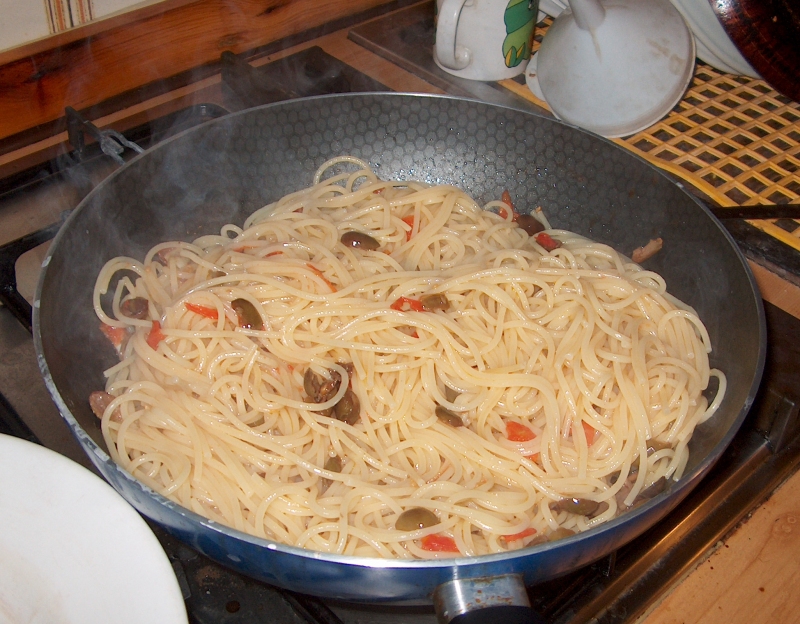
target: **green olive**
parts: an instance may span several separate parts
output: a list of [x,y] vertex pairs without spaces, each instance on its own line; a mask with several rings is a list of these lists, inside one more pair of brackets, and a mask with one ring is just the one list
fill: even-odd
[[435,411],[437,418],[444,423],[453,427],[460,427],[464,426],[463,420],[458,415],[447,409],[437,404]]
[[126,300],[120,304],[120,310],[123,315],[130,318],[141,319],[146,319],[149,315],[149,299],[142,297],[134,297]]
[[453,403],[460,394],[459,392],[449,386],[445,386],[444,391],[445,389],[445,397],[448,402]]
[[403,531],[413,531],[434,526],[439,523],[438,517],[431,511],[425,508],[419,507],[404,510],[398,517],[395,523],[396,530]]
[[238,298],[232,301],[231,305],[238,317],[240,326],[244,328],[259,330],[263,330],[264,326],[262,317],[254,305],[248,299]]
[[336,456],[332,456],[327,459],[324,465],[324,469],[330,472],[341,473],[342,467],[342,461],[340,457]]
[[433,294],[427,294],[420,297],[421,304],[424,311],[447,310],[450,306],[450,302],[444,294],[438,293]]
[[338,391],[341,381],[341,377],[338,372],[331,370],[328,371],[329,377],[325,377],[318,375],[309,367],[304,374],[304,389],[312,401],[316,403],[323,403],[329,401]]
[[351,425],[356,424],[360,419],[360,402],[357,396],[352,390],[348,388],[339,402],[335,405],[334,409],[335,417],[339,420]]
[[529,214],[519,214],[516,221],[517,225],[524,230],[529,236],[533,236],[538,233],[544,231],[545,227],[538,219]]
[[572,530],[566,528],[561,527],[551,532],[548,536],[548,541],[554,541],[566,538],[575,534],[576,533]]
[[598,510],[600,503],[594,500],[578,498],[566,498],[550,504],[550,508],[555,511],[564,511],[575,514],[585,516],[590,516]]
[[349,231],[342,234],[340,241],[346,246],[353,248],[358,248],[372,251],[379,250],[380,244],[377,240],[370,236],[361,232],[353,231]]

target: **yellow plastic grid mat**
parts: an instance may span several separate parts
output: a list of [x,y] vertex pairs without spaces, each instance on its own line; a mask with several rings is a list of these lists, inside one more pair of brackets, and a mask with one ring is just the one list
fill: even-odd
[[[683,98],[666,117],[649,128],[632,136],[613,140],[618,144],[691,185],[722,207],[767,204],[800,203],[800,104],[778,93],[762,80],[723,73],[698,60],[693,79]],[[748,221],[766,233],[800,251],[800,221],[788,219]],[[547,103],[534,96],[525,84],[511,79],[498,83],[506,88],[548,110]],[[547,18],[537,26],[534,52],[552,20]]]

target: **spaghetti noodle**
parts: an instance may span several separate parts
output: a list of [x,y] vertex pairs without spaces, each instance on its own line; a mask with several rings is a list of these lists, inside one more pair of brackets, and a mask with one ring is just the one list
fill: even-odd
[[[501,552],[586,529],[616,516],[670,479],[679,479],[688,459],[687,444],[696,425],[714,414],[725,392],[725,375],[709,368],[710,340],[697,314],[667,295],[664,280],[609,248],[565,231],[548,229],[533,236],[515,222],[513,210],[500,200],[481,207],[456,187],[380,180],[363,162],[347,157],[323,164],[311,185],[253,213],[241,228],[232,224],[192,242],[164,242],[153,247],[143,261],[120,256],[109,261],[98,276],[93,303],[104,330],[120,349],[120,362],[106,372],[107,388],[91,397],[113,459],[148,486],[199,514],[250,534],[314,550],[375,557],[425,558]],[[703,394],[712,376],[720,380],[711,404]]]

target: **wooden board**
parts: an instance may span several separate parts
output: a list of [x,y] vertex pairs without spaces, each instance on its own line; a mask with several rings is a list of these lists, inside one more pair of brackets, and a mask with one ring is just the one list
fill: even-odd
[[800,473],[796,473],[704,562],[681,582],[651,613],[642,620],[640,624],[800,624],[800,501]]

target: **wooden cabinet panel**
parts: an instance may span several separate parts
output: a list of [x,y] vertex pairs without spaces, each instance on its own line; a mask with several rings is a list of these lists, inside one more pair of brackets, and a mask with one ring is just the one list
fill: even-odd
[[228,50],[237,53],[258,47],[344,17],[384,4],[386,0],[199,0],[191,3],[165,4],[167,10],[155,11],[150,7],[140,13],[132,12],[126,19],[114,20],[107,29],[95,24],[89,35],[53,48],[39,50],[0,66],[0,140],[61,117],[67,104],[79,110],[142,86],[218,60],[221,52]]

